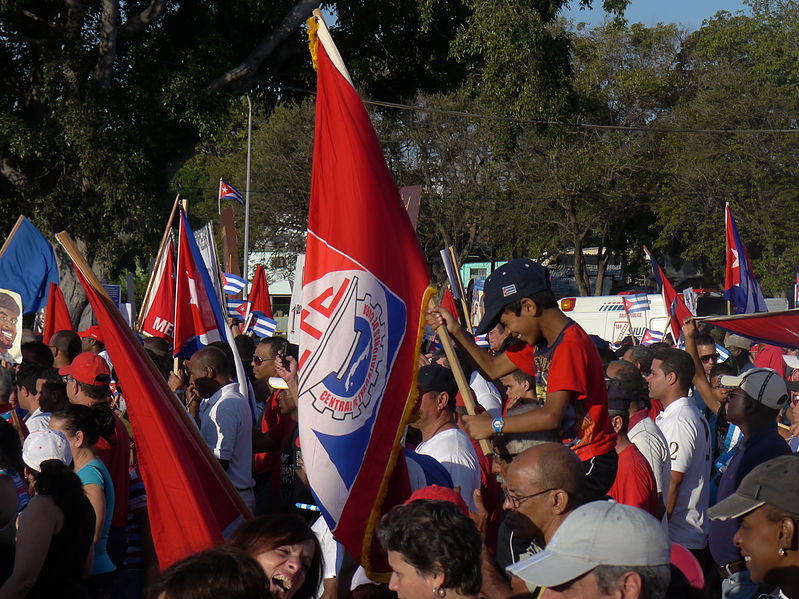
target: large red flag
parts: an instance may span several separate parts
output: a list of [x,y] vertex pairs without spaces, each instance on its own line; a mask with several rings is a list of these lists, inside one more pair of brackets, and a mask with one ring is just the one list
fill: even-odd
[[780,311],[781,312],[759,312],[755,313],[725,316],[704,317],[699,319],[732,333],[738,334],[757,342],[789,348],[795,348],[799,346],[799,309]]
[[49,286],[48,295],[48,302],[45,311],[45,318],[43,336],[43,343],[48,344],[53,333],[63,330],[74,330],[69,312],[62,292],[56,283],[51,282]]
[[143,307],[144,314],[142,320],[141,331],[149,335],[163,338],[168,343],[172,345],[174,333],[175,301],[175,260],[173,247],[170,240],[154,270],[152,283],[154,290],[147,305]]
[[309,19],[309,31],[318,69],[314,152],[300,331],[300,374],[299,421],[303,458],[313,492],[334,535],[368,571],[386,571],[381,557],[372,551],[374,530],[382,509],[410,494],[408,475],[391,477],[397,463],[406,422],[415,405],[417,357],[423,335],[424,313],[432,291],[424,258],[370,120],[322,19]]
[[[161,569],[191,554],[220,544],[223,540],[223,533],[250,515],[246,507],[202,439],[197,428],[162,378],[116,307],[104,293],[98,290],[99,283],[85,264],[73,255],[77,272],[93,310],[115,368],[119,384],[125,396],[140,468],[148,496],[148,508],[151,530]],[[59,234],[59,239],[70,252],[68,245]],[[87,272],[85,278],[78,264]]]

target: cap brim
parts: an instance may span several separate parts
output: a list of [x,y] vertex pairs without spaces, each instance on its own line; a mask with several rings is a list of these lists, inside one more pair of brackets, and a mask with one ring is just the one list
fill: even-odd
[[268,383],[271,388],[277,390],[284,390],[288,389],[288,385],[286,381],[279,377],[271,377],[268,379]]
[[799,369],[799,356],[796,355],[784,354],[782,358],[787,366],[793,369]]
[[560,585],[575,579],[595,568],[598,564],[574,557],[557,554],[545,550],[509,566],[506,570],[513,575],[539,587],[552,587]]
[[72,373],[72,364],[65,366],[58,369],[58,374],[62,376],[68,375]]
[[740,388],[740,386],[743,382],[745,378],[744,376],[723,375],[719,379],[719,386],[724,388],[731,389],[735,389]]
[[765,504],[765,502],[742,496],[737,493],[734,493],[708,509],[707,514],[710,519],[724,521],[741,517]]
[[475,335],[482,335],[487,333],[495,327],[499,322],[503,308],[501,307],[491,312],[486,311],[483,317],[475,330]]

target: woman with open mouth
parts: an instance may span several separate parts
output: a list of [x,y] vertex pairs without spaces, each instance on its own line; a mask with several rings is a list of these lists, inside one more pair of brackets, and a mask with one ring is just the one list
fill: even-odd
[[240,526],[230,538],[229,544],[243,550],[258,561],[266,575],[270,590],[277,599],[311,599],[315,596],[320,583],[322,566],[322,556],[319,541],[309,526],[298,515],[276,514],[258,517]]

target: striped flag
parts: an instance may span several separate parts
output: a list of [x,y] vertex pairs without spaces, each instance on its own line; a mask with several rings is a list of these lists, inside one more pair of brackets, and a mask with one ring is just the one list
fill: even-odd
[[646,293],[642,293],[638,294],[633,294],[622,297],[625,313],[631,314],[646,311],[650,309],[648,298]]
[[487,334],[482,334],[484,335],[479,335],[475,336],[475,342],[477,346],[486,349],[490,348],[489,347],[489,343],[487,339]]
[[229,318],[242,319],[240,307],[247,302],[245,300],[235,299],[231,298],[227,298],[227,311]]
[[651,329],[647,329],[641,339],[641,345],[648,346],[663,340],[663,332]]
[[229,295],[237,295],[242,291],[247,284],[247,280],[237,275],[230,273],[223,273],[224,292]]
[[231,185],[220,178],[219,189],[219,200],[226,199],[233,200],[240,204],[244,204],[244,199],[240,192]]
[[277,322],[259,311],[253,311],[250,313],[251,319],[250,329],[257,337],[269,337],[273,336],[277,326]]

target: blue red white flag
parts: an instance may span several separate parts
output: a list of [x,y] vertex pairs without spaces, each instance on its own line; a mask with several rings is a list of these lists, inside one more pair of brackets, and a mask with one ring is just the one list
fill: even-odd
[[767,311],[762,291],[752,270],[746,250],[740,239],[735,221],[732,215],[729,202],[725,206],[726,246],[726,262],[724,298],[730,302],[734,313],[750,313]]
[[663,332],[650,329],[646,329],[642,337],[641,341],[641,345],[648,346],[654,343],[659,342],[663,340]]
[[241,193],[237,190],[231,185],[220,178],[219,187],[219,200],[226,199],[235,201],[240,204],[244,204],[244,199]]
[[644,245],[643,249],[647,257],[650,261],[654,276],[656,278],[659,290],[663,297],[664,307],[669,307],[669,326],[675,343],[680,338],[683,322],[687,319],[693,316],[689,309],[664,274],[658,263],[650,253],[648,249]]
[[223,273],[223,287],[225,294],[232,295],[236,295],[240,293],[248,283],[247,280],[237,275],[230,273]]
[[0,250],[0,288],[11,290],[20,294],[24,314],[37,312],[46,305],[50,283],[59,284],[58,268],[52,246],[31,221],[21,215]]
[[273,336],[277,326],[277,322],[259,311],[252,311],[250,314],[251,320],[249,329],[258,337],[269,337]]
[[639,294],[631,294],[622,297],[625,312],[630,314],[647,311],[651,308],[646,293],[641,293]]
[[[377,543],[373,543],[375,526],[383,510],[409,497],[410,485],[406,463],[401,457],[403,432],[418,398],[415,378],[427,304],[433,293],[424,257],[368,115],[321,17],[308,20],[312,51],[318,71],[314,151],[300,328],[299,427],[305,466],[313,493],[332,532],[370,575],[389,571]],[[402,256],[400,268],[396,256]]]
[[475,344],[479,347],[486,349],[490,348],[490,345],[487,338],[487,334],[482,334],[484,335],[479,335],[475,336]]
[[242,305],[246,303],[246,300],[243,300],[231,298],[227,298],[226,302],[227,306],[227,311],[228,317],[236,319],[243,319],[240,310]]

